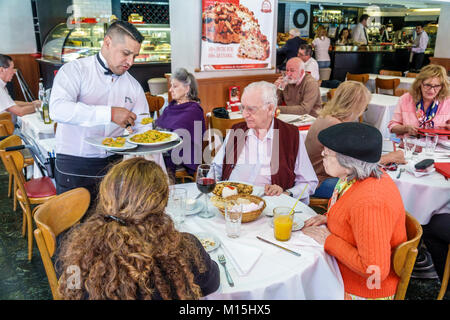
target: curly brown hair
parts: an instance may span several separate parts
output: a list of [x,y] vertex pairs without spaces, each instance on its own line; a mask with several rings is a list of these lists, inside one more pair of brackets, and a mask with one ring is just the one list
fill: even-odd
[[[172,220],[165,212],[168,199],[168,177],[156,163],[140,158],[133,158],[114,165],[100,184],[99,197],[96,209],[87,220],[70,231],[63,239],[57,261],[57,267],[61,275],[59,282],[59,291],[62,299],[150,299],[154,298],[171,299],[198,299],[201,295],[201,289],[194,281],[193,268],[201,273],[205,272],[204,262],[198,250],[193,249],[195,244],[192,239],[175,230]],[[72,289],[67,286],[71,275],[65,272],[71,265],[80,267],[81,289]],[[107,218],[111,215],[114,219]]]

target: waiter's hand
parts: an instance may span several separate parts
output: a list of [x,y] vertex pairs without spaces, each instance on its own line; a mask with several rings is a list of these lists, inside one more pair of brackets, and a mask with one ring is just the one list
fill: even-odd
[[134,120],[136,120],[136,114],[135,114],[127,109],[122,107],[112,107],[111,110],[111,121],[119,125],[119,126],[124,128],[128,126],[134,126]]

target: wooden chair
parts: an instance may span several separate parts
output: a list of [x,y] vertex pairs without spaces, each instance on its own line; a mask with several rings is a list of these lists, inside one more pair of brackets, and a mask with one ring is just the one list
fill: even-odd
[[407,74],[406,72],[406,77],[412,78],[416,78],[419,73],[408,72]]
[[[36,204],[41,204],[56,196],[56,189],[52,181],[49,177],[43,177],[26,181],[22,171],[24,164],[24,159],[22,154],[17,151],[11,151],[5,155],[7,167],[13,172],[14,180],[18,188],[16,192],[16,196],[23,211],[23,218],[22,235],[24,236],[27,229],[28,241],[28,260],[31,260],[32,256],[32,247],[33,243],[32,228],[32,219],[34,212],[31,211],[31,205]],[[2,153],[6,151],[0,151]]]
[[411,275],[416,259],[418,252],[417,248],[422,234],[422,228],[419,222],[406,211],[406,223],[407,241],[397,246],[392,255],[392,264],[395,272],[400,278],[395,296],[395,300],[403,300],[405,296]]
[[407,89],[402,88],[398,88],[394,90],[394,95],[397,96],[401,96],[406,93],[410,91]]
[[157,116],[160,117],[160,109],[163,107],[164,103],[164,98],[160,96],[157,96],[151,95],[150,91],[145,93],[149,107],[149,111],[152,115],[153,117],[153,113],[156,112]]
[[1,112],[0,115],[0,120],[8,120],[12,122],[12,118],[11,113],[7,112]]
[[224,139],[228,130],[231,129],[233,125],[237,123],[244,122],[244,118],[232,119],[227,119],[215,117],[212,113],[210,119],[210,128],[217,129],[221,132],[221,133]]
[[14,131],[14,125],[12,121],[10,120],[4,119],[0,119],[0,124],[5,130],[6,128],[6,132],[2,132],[6,134],[3,135],[2,133],[2,136],[7,135],[12,135]]
[[328,101],[332,99],[337,89],[335,88],[331,89],[327,92],[327,99]]
[[443,278],[439,294],[438,295],[438,300],[442,300],[446,292],[450,276],[450,245],[449,243],[447,256],[444,271]]
[[55,252],[56,246],[56,237],[64,231],[76,224],[84,215],[90,204],[90,195],[86,188],[77,188],[59,195],[43,204],[38,206],[35,212],[34,219],[37,227],[34,231],[34,235],[47,276],[54,300],[59,300],[60,296],[58,292],[58,281],[52,260],[51,259]]
[[312,207],[316,207],[325,210],[325,213],[328,209],[328,207],[329,199],[324,198],[320,198],[310,197],[309,206]]
[[380,70],[379,74],[381,75],[385,75],[396,76],[402,77],[403,75],[401,71],[397,71],[387,70],[381,69],[383,70]]
[[378,91],[379,89],[392,90],[393,93],[391,94],[395,95],[395,89],[399,86],[400,82],[400,79],[397,78],[393,79],[382,79],[377,77],[375,80],[376,93],[378,94],[379,93]]
[[[2,161],[5,168],[9,175],[8,193],[8,197],[11,197],[13,194],[13,210],[16,211],[17,205],[17,201],[16,194],[17,186],[14,180],[12,169],[8,170],[5,157],[4,158],[5,153],[0,153],[0,157]],[[0,150],[5,150],[5,148],[11,147],[18,146],[22,145],[22,141],[20,137],[15,135],[12,135],[0,141]],[[34,164],[34,160],[29,150],[27,149],[20,150],[20,151],[24,157],[24,163],[25,167],[31,166]]]
[[347,72],[346,76],[346,80],[349,80],[361,82],[365,85],[369,79],[369,74],[351,74]]
[[[186,169],[182,168],[181,169],[177,169],[175,173],[175,179],[179,179],[182,183],[186,183],[186,179],[189,180],[191,181],[189,182],[196,182],[196,171],[193,176],[189,175]],[[203,158],[204,152],[206,147],[208,147],[208,141],[203,141],[202,144],[202,163],[205,163]]]

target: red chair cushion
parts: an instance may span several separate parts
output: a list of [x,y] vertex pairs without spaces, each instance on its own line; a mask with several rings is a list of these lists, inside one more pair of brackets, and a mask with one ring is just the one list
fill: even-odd
[[[48,197],[54,195],[56,195],[56,189],[52,181],[49,177],[41,177],[43,178],[32,179],[26,182],[25,185],[25,189],[27,193],[27,196],[31,198],[41,198]],[[19,193],[20,195],[20,191],[19,189]]]

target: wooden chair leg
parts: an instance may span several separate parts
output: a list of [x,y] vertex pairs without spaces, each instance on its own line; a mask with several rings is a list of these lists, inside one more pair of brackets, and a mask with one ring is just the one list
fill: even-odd
[[26,212],[27,228],[28,246],[28,260],[31,261],[32,257],[33,242],[32,225],[32,215],[30,209],[31,208],[26,207]]
[[25,237],[26,233],[27,220],[25,212],[23,210],[23,214],[22,229],[22,237]]
[[13,211],[15,212],[17,208],[17,195],[16,195],[18,187],[17,188],[17,184],[14,178],[13,189],[14,196],[13,199]]
[[9,198],[11,197],[12,189],[12,183],[13,175],[11,174],[9,174],[8,192],[8,196]]
[[446,293],[450,275],[450,244],[449,244],[447,256],[445,266],[442,283],[441,286],[440,291],[438,295],[437,300],[442,300],[445,294]]

